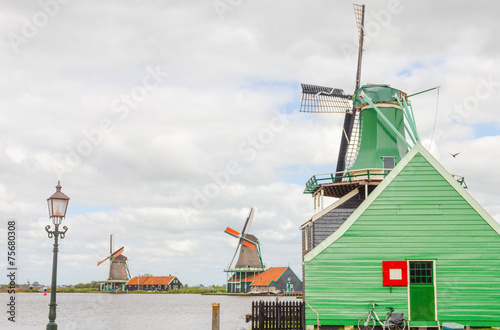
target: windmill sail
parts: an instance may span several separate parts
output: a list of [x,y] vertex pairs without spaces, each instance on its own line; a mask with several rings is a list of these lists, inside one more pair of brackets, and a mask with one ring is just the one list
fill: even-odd
[[249,216],[248,216],[243,229],[242,232],[242,233],[243,238],[249,229],[251,225],[253,220],[254,210],[252,207],[249,214]]
[[351,168],[355,161],[359,152],[359,148],[360,146],[362,133],[361,132],[361,128],[359,124],[359,113],[355,112],[354,122],[351,134],[349,141],[345,158],[345,172]]
[[[346,95],[342,89],[306,84],[302,84],[302,99],[300,112],[327,113],[345,113],[343,126],[336,170],[337,174],[343,172],[353,164],[359,148],[359,133],[356,124],[359,121],[357,112],[353,104],[352,95]],[[358,32],[358,38],[359,42],[357,68],[354,96],[360,87],[364,32],[364,20],[365,6],[355,4],[354,7]],[[339,183],[341,175],[334,181]]]
[[352,102],[350,102],[350,96],[344,94],[344,90],[340,89],[327,87],[307,84],[302,84],[302,100],[300,112],[321,113],[348,113],[352,111]]
[[[339,150],[336,172],[342,172],[346,170],[346,156],[348,153],[350,143],[352,149],[356,145],[350,142],[357,115],[353,104],[351,113],[346,113],[344,120],[343,128]],[[354,93],[356,93],[360,87],[362,55],[363,50],[364,30],[364,21],[365,5],[360,5],[354,4],[354,8],[358,30],[359,45],[358,50],[358,59],[355,90]],[[357,153],[357,151],[351,151],[351,156]],[[348,160],[352,163],[354,161]]]
[[[258,249],[250,248],[244,243],[247,241],[243,241],[240,250],[240,254],[237,262],[235,268],[261,268],[263,267],[261,259],[259,255]],[[247,235],[248,238],[255,242],[260,241],[254,235],[248,234]]]

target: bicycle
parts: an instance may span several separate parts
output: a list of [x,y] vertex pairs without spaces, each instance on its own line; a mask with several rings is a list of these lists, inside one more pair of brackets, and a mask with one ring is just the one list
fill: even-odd
[[405,330],[406,324],[403,313],[393,313],[395,309],[391,307],[387,307],[388,311],[385,320],[382,322],[375,311],[375,307],[379,305],[371,301],[372,307],[371,311],[367,314],[361,317],[358,321],[358,330],[373,330],[375,326],[377,321],[381,325],[383,330],[389,329],[390,330]]

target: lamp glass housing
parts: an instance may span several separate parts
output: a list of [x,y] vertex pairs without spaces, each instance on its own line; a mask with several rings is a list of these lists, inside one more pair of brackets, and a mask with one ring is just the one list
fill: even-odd
[[66,214],[68,204],[70,198],[61,192],[60,182],[59,181],[56,187],[56,192],[52,196],[47,199],[49,212],[49,216],[52,218],[64,218]]
[[60,217],[64,218],[66,213],[67,207],[69,200],[57,199],[48,199],[49,216],[52,217]]

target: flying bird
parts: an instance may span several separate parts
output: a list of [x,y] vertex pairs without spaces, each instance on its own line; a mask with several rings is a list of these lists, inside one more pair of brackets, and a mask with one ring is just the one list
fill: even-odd
[[459,155],[459,153],[455,153],[455,154],[450,153],[448,154],[452,155],[453,158],[456,158],[457,155]]

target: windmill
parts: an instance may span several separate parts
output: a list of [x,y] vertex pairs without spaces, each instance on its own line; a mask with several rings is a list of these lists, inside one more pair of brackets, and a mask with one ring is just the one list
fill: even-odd
[[124,250],[124,246],[113,252],[113,233],[110,236],[110,255],[105,258],[97,263],[97,267],[104,262],[109,259],[110,263],[109,274],[107,281],[105,285],[106,288],[115,288],[117,284],[124,285],[129,280],[130,274],[127,263],[128,258],[122,254]]
[[[256,236],[248,233],[253,220],[254,210],[252,207],[241,232],[241,233],[229,227],[226,228],[225,232],[239,240],[234,254],[225,272],[228,273],[227,292],[247,292],[251,283],[249,280],[249,276],[253,276],[265,270],[265,266],[262,259],[259,240]],[[239,251],[239,257],[233,269],[232,265]]]
[[382,84],[369,84],[361,86],[361,68],[363,48],[365,5],[354,5],[359,40],[357,69],[354,92],[346,95],[342,89],[306,84],[302,84],[302,93],[301,112],[324,113],[345,113],[336,171],[324,177],[315,174],[306,184],[305,193],[311,193],[315,199],[315,209],[318,203],[322,206],[322,197],[326,196],[340,198],[361,185],[365,187],[365,196],[369,193],[368,185],[377,185],[407,152],[411,146],[405,137],[405,131],[414,143],[419,140],[412,109],[406,93]]

